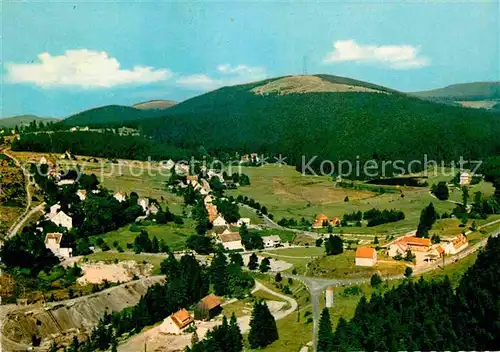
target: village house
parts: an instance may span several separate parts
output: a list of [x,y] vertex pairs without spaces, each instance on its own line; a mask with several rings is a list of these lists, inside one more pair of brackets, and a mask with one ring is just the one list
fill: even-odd
[[81,189],[76,192],[76,193],[80,200],[83,201],[86,199],[87,192],[88,191],[84,190]]
[[121,203],[122,202],[126,200],[125,194],[124,194],[121,192],[116,192],[113,196],[117,201]]
[[[210,203],[207,203],[206,206],[205,205],[208,215],[209,220],[212,225],[216,219],[217,219],[218,215],[217,207],[214,205]],[[226,224],[222,226],[227,226],[227,224]],[[218,226],[219,225],[215,225],[214,223],[214,226]]]
[[161,333],[179,335],[194,322],[194,319],[186,309],[182,308],[182,309],[172,314],[168,317],[164,319],[163,323],[160,325],[159,329]]
[[443,257],[445,252],[444,251],[443,247],[439,245],[438,245],[433,248],[432,248],[426,253],[424,258],[423,259],[424,262],[430,263],[434,262]]
[[262,237],[262,238],[264,245],[265,248],[270,248],[279,247],[281,244],[281,239],[280,237],[276,235],[271,235],[273,236],[266,236]]
[[209,183],[205,178],[204,180],[203,178],[199,181],[203,189],[207,194],[211,192],[211,188]]
[[53,205],[49,208],[49,213],[47,214],[47,218],[49,218],[56,215],[59,210],[61,209],[61,205],[58,203],[57,203]]
[[213,294],[211,294],[201,299],[194,309],[194,316],[196,320],[209,320],[214,317],[220,314],[222,310],[221,304],[222,304],[221,299]]
[[219,240],[220,242],[226,250],[238,250],[243,249],[243,247],[240,234],[237,232],[228,232],[230,233],[223,232],[225,233],[219,235]]
[[39,160],[39,164],[43,165],[47,164],[47,160],[43,155]]
[[148,209],[148,213],[155,215],[159,212],[159,208],[154,204],[151,204]]
[[465,185],[470,185],[472,181],[472,176],[469,172],[465,171],[460,173],[460,185],[464,186]]
[[408,249],[412,252],[428,252],[431,248],[431,243],[430,239],[426,238],[422,238],[411,236],[405,236],[398,239],[389,246],[388,254],[391,258],[399,254],[404,256]]
[[64,180],[60,180],[57,184],[57,186],[62,186],[71,185],[75,184],[75,180],[73,179],[62,179]]
[[355,254],[355,265],[358,266],[364,266],[368,267],[375,266],[377,262],[377,254],[375,249],[374,248],[366,247],[358,247]]
[[242,155],[240,159],[240,163],[248,163],[250,160],[250,158],[248,154],[244,154],[246,155]]
[[225,233],[227,233],[227,231],[231,232],[228,226],[213,226],[211,230],[210,229],[210,234],[213,236],[217,237],[222,234]]
[[468,242],[467,237],[462,234],[460,234],[454,237],[444,245],[444,250],[446,254],[450,255],[454,255],[458,253],[467,247],[468,247]]
[[186,180],[188,184],[191,183],[198,183],[198,176],[196,175],[187,175],[186,178]]
[[64,227],[69,230],[71,230],[73,226],[72,225],[72,218],[66,214],[62,211],[58,211],[55,215],[49,217],[49,220],[58,226],[63,227]]
[[66,258],[70,258],[72,255],[72,248],[61,247],[61,244],[63,236],[61,233],[48,233],[45,238],[45,247],[50,250],[51,250],[54,255],[60,257]]
[[213,226],[228,226],[228,224],[226,220],[220,215],[214,220],[213,221]]
[[320,213],[318,214],[317,214],[313,222],[312,227],[312,228],[317,229],[327,227],[328,225],[333,226],[339,226],[341,222],[340,218],[338,217],[334,217],[331,219],[327,216],[324,214]]
[[139,204],[142,208],[144,212],[147,212],[149,205],[149,199],[144,198],[140,198],[139,200],[138,198],[138,206]]
[[218,178],[221,183],[224,183],[224,179],[222,175],[211,170],[210,169],[207,173],[208,178],[209,180],[213,177],[214,177]]
[[212,204],[213,200],[213,197],[211,195],[207,195],[204,199],[204,203],[206,207],[207,205],[208,204]]
[[250,218],[242,218],[238,219],[238,220],[236,224],[236,226],[240,227],[241,226],[244,224],[248,227],[249,226],[251,222]]

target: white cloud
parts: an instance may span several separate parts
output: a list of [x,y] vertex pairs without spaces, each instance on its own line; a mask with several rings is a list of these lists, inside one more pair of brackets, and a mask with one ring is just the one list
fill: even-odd
[[182,76],[177,79],[177,83],[183,87],[195,90],[206,91],[215,89],[223,86],[227,86],[251,82],[261,80],[267,77],[266,69],[262,67],[254,67],[243,65],[232,66],[229,64],[222,64],[217,67],[217,77],[213,77],[206,74],[197,74]]
[[419,56],[419,49],[410,45],[365,45],[356,43],[354,40],[343,40],[333,42],[333,50],[327,55],[323,61],[325,63],[331,63],[351,61],[362,63],[377,63],[382,64],[394,69],[410,69],[423,67],[430,65],[430,59],[424,56]]
[[66,50],[64,55],[54,56],[46,52],[38,54],[39,62],[27,64],[6,63],[7,74],[6,79],[13,83],[31,83],[44,88],[60,86],[74,86],[86,88],[105,87],[110,87],[127,84],[142,84],[166,80],[173,75],[168,69],[156,69],[145,66],[135,66],[131,69],[122,69],[118,60],[110,56],[105,52],[83,49],[79,50]]

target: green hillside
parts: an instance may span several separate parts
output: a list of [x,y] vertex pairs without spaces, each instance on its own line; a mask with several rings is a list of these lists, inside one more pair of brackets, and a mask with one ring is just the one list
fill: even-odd
[[[281,153],[288,156],[287,163],[300,162],[302,155],[313,156],[334,160],[362,158],[367,159],[375,155],[380,158],[409,160],[415,158],[422,159],[424,154],[440,159],[450,160],[462,157],[476,159],[500,151],[500,142],[496,136],[500,131],[500,116],[496,113],[437,104],[379,87],[376,93],[319,91],[296,93],[267,93],[257,94],[252,91],[279,79],[271,79],[265,81],[223,88],[188,100],[174,106],[165,111],[166,118],[153,119],[141,124],[143,132],[159,140],[166,141],[182,148],[195,148],[201,145],[214,152],[227,151]],[[339,78],[322,75],[318,77],[325,81],[335,81]],[[359,81],[343,79],[350,84],[359,86]]]
[[127,106],[113,105],[109,105],[84,111],[71,116],[64,120],[63,124],[71,126],[78,126],[108,124],[123,123],[156,117],[163,115],[165,113],[160,110],[142,110]]
[[468,83],[451,85],[443,88],[411,93],[412,95],[423,98],[427,98],[439,100],[447,100],[451,101],[464,100],[470,100],[474,101],[481,100],[489,100],[500,99],[500,82],[476,82],[472,83]]
[[18,126],[23,126],[21,125],[27,126],[33,121],[46,123],[49,122],[57,122],[61,120],[59,119],[44,117],[40,117],[33,115],[20,115],[16,116],[4,118],[0,118],[0,127],[9,128],[13,128],[17,125]]

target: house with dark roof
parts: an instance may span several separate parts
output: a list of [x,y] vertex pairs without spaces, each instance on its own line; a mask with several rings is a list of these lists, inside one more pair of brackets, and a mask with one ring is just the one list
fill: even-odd
[[194,318],[197,320],[209,320],[216,316],[220,314],[222,310],[221,303],[222,305],[222,300],[214,294],[210,294],[202,299],[200,301],[194,308]]

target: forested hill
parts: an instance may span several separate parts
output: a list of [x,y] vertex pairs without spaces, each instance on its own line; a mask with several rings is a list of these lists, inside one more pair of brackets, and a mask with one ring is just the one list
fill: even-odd
[[162,110],[150,109],[145,110],[127,106],[113,105],[109,105],[84,111],[71,116],[61,122],[62,124],[70,126],[78,126],[118,124],[141,120],[161,116],[162,116],[166,113]]
[[341,318],[334,334],[332,351],[366,351],[381,350],[385,351],[418,350],[428,351],[461,350],[500,350],[500,307],[499,303],[500,289],[500,238],[490,238],[485,250],[480,252],[474,265],[467,270],[455,291],[449,280],[429,282],[421,279],[416,282],[408,282],[382,295],[374,294],[369,302],[363,297],[356,309],[355,317],[348,322]]
[[202,145],[210,151],[224,151],[281,153],[288,156],[287,162],[294,163],[300,161],[302,155],[315,156],[332,160],[349,159],[354,160],[358,154],[362,160],[377,155],[380,159],[388,160],[422,158],[425,153],[433,158],[449,160],[461,157],[479,159],[500,151],[500,141],[497,137],[500,132],[500,114],[437,104],[396,92],[375,87],[336,83],[331,86],[325,76],[313,76],[321,80],[304,81],[298,80],[281,84],[285,78],[223,88],[188,100],[174,106],[165,111],[166,117],[150,120],[141,124],[143,132],[157,139],[190,149]]
[[53,118],[47,117],[40,117],[33,115],[19,115],[11,117],[4,118],[0,118],[0,127],[9,128],[13,128],[16,126],[20,127],[21,126],[27,126],[35,120],[38,124],[42,122],[44,123],[55,123],[60,121],[60,119]]
[[455,101],[456,100],[483,100],[500,99],[500,82],[475,82],[473,83],[465,83],[452,85],[442,88],[411,93],[413,95],[424,98],[430,98]]

